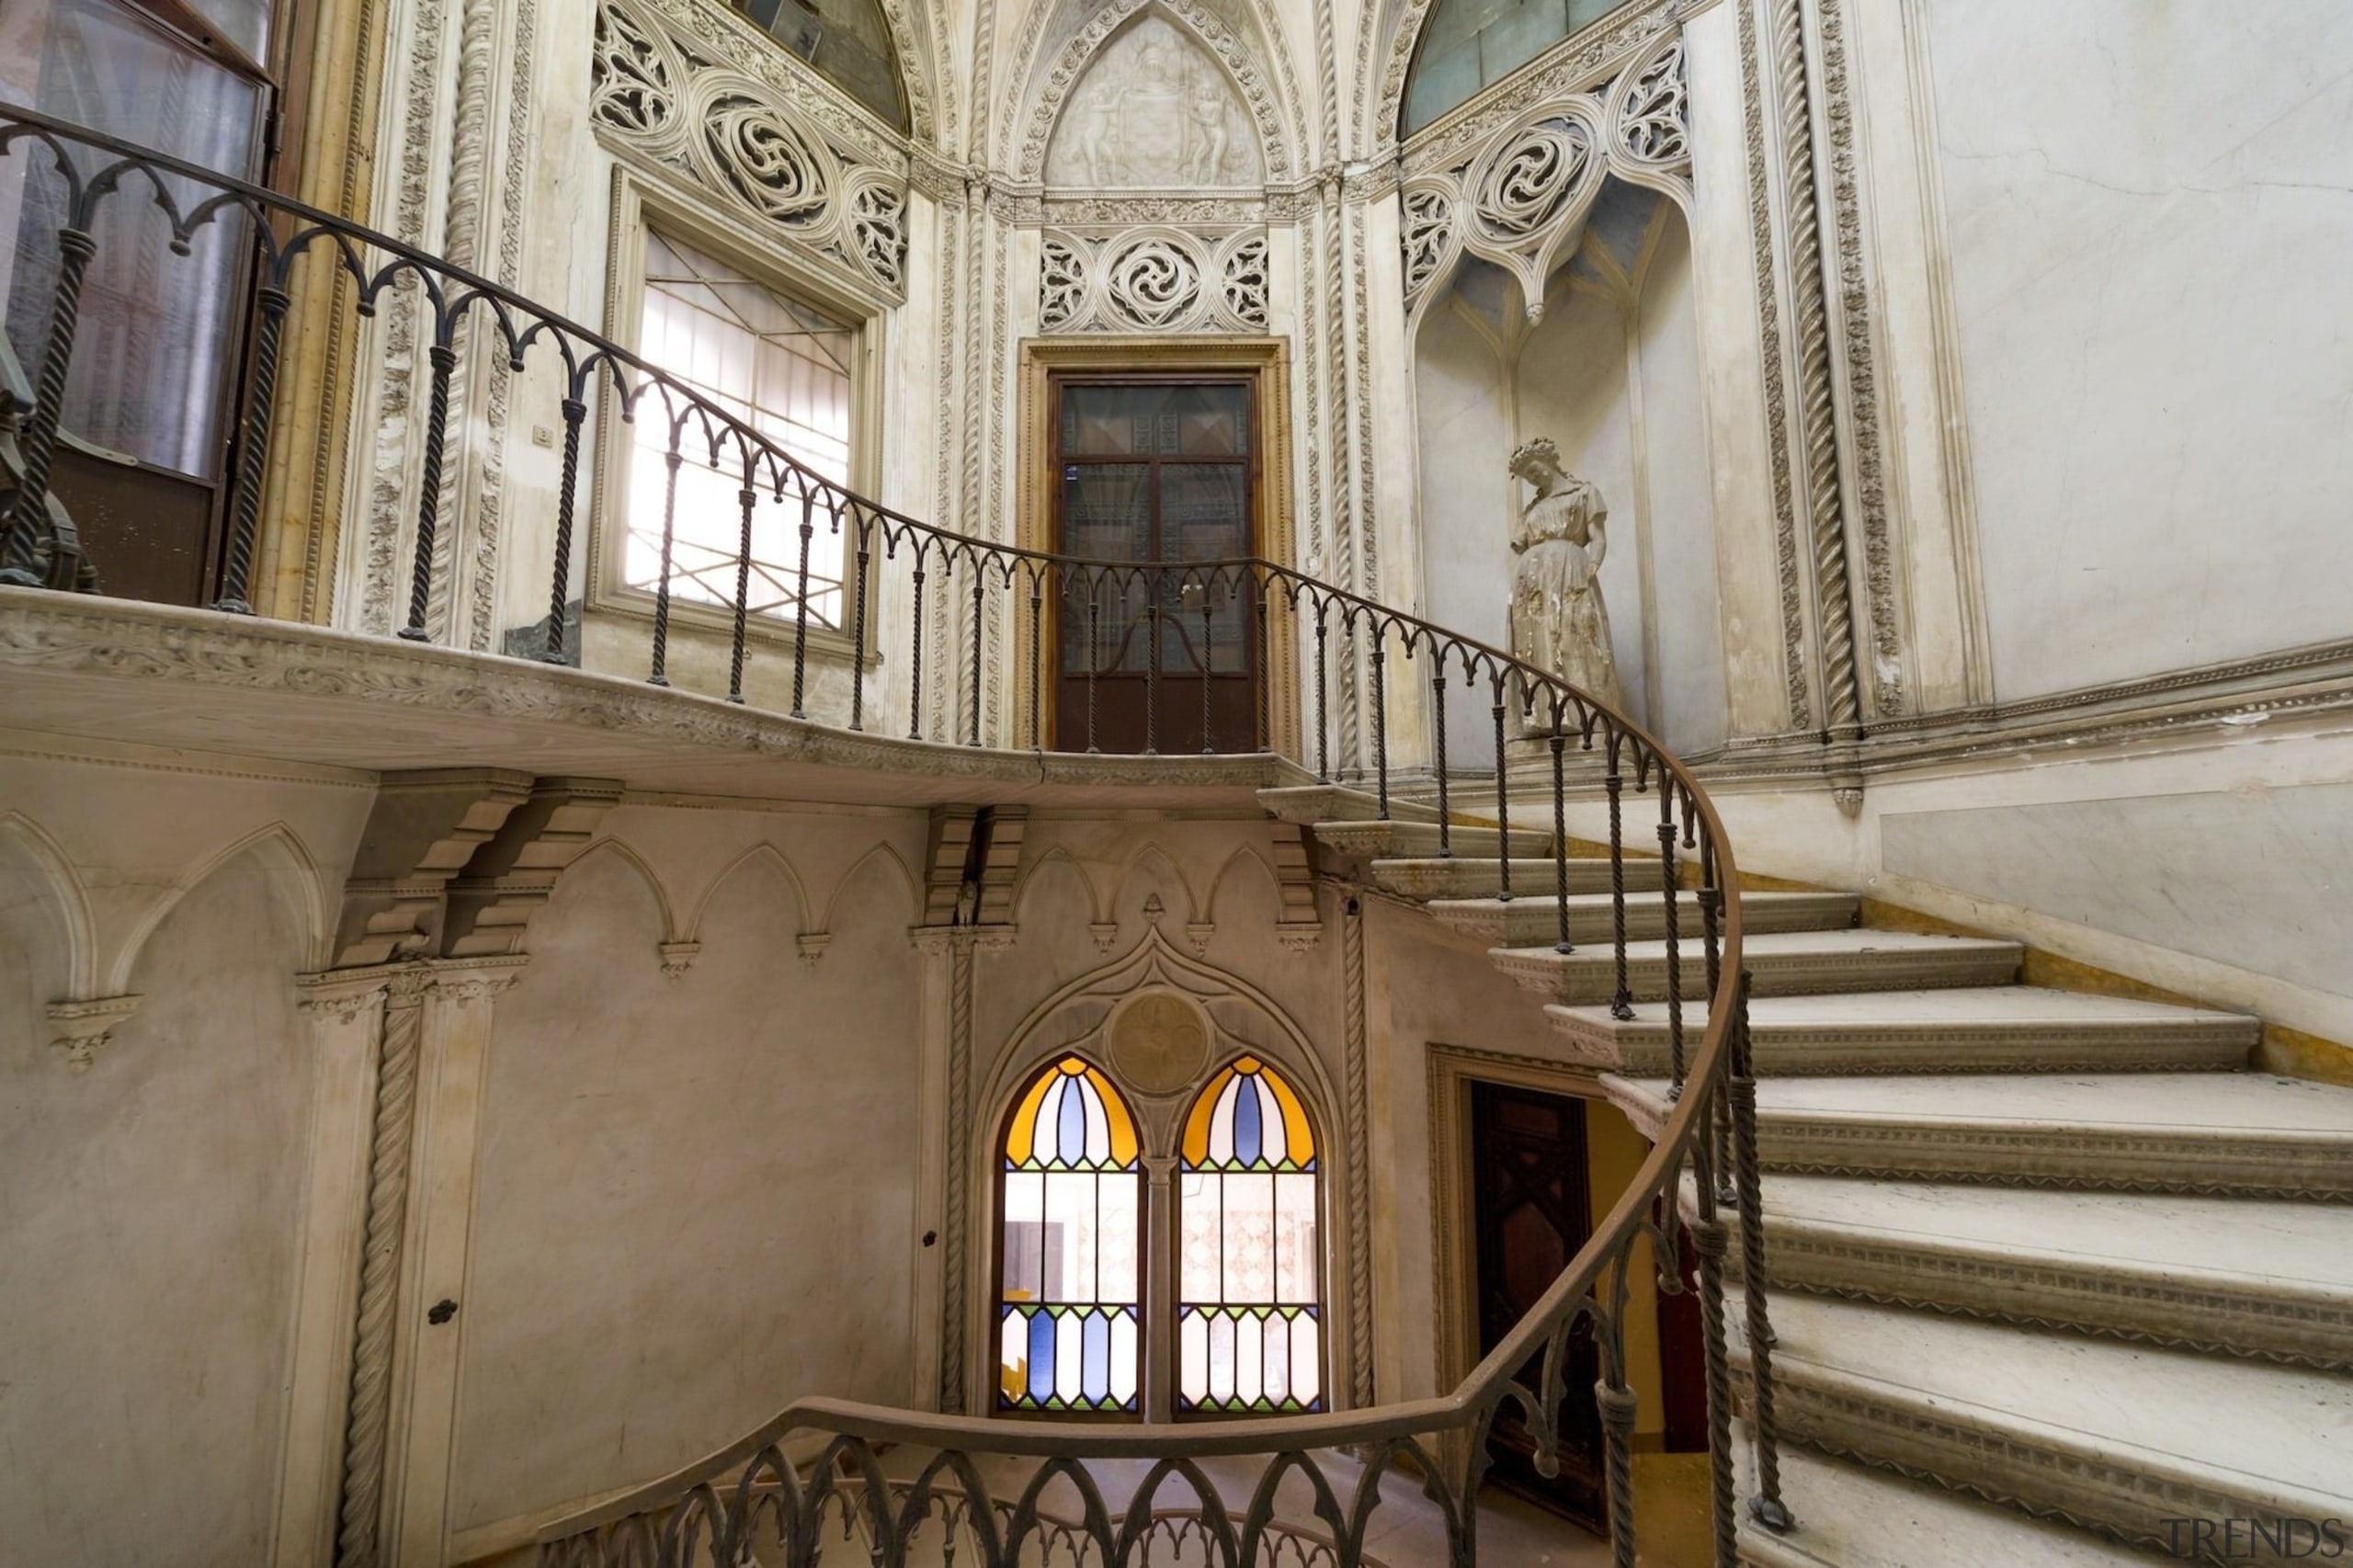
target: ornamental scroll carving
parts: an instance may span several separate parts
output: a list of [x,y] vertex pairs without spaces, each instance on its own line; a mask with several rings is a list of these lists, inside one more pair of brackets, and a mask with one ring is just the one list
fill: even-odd
[[1168,227],[1144,226],[1101,237],[1052,229],[1042,235],[1039,323],[1043,333],[1057,335],[1099,332],[1186,333],[1192,332],[1265,332],[1268,320],[1267,235],[1262,228],[1208,237]]
[[1631,60],[1615,83],[1597,90],[1563,95],[1526,108],[1447,166],[1409,172],[1401,188],[1401,240],[1409,327],[1417,328],[1424,312],[1467,255],[1491,261],[1517,278],[1529,320],[1540,315],[1545,279],[1562,256],[1574,247],[1608,176],[1665,192],[1688,208],[1690,199],[1690,153],[1681,35],[1666,34]]
[[599,0],[592,60],[592,119],[607,142],[674,172],[767,232],[789,238],[895,301],[904,298],[908,162],[903,153],[828,99],[820,85],[797,81],[768,61],[722,61],[722,47],[732,42],[691,27],[678,0]]

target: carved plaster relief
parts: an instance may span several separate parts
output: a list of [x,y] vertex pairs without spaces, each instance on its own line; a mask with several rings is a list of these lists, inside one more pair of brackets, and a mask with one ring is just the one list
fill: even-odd
[[1263,228],[1218,237],[1153,225],[1099,239],[1059,230],[1045,233],[1040,248],[1040,324],[1046,334],[1099,332],[1264,332],[1267,323],[1267,243]]
[[1463,256],[1478,256],[1504,268],[1517,279],[1529,321],[1541,315],[1545,279],[1560,258],[1574,249],[1608,176],[1661,190],[1688,208],[1690,199],[1690,149],[1681,36],[1670,32],[1630,61],[1618,82],[1600,92],[1573,93],[1540,100],[1502,123],[1455,162],[1409,172],[1401,192],[1404,279],[1409,324],[1415,328]]
[[597,9],[591,114],[605,140],[675,172],[771,233],[779,233],[834,261],[895,301],[904,296],[908,163],[904,154],[817,88],[750,58],[721,60],[709,38],[697,37],[672,10],[672,0],[602,0]]
[[1146,13],[1097,54],[1066,103],[1047,152],[1044,175],[1049,185],[1093,187],[1210,187],[1254,185],[1263,180],[1263,161],[1252,122],[1228,74],[1200,45],[1161,15]]

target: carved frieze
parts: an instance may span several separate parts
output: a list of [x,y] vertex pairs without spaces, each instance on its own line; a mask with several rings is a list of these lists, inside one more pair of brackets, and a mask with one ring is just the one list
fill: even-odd
[[1540,314],[1544,282],[1560,257],[1574,247],[1608,176],[1660,190],[1688,206],[1690,151],[1681,35],[1671,32],[1629,61],[1618,81],[1597,91],[1567,93],[1530,103],[1444,166],[1409,168],[1401,191],[1404,276],[1409,320],[1415,324],[1464,256],[1478,256],[1517,278],[1530,319]]
[[1042,332],[1058,335],[1094,332],[1188,333],[1192,332],[1261,333],[1268,323],[1267,234],[1262,227],[1208,236],[1167,226],[1146,225],[1102,237],[1060,229],[1046,231],[1040,244],[1040,323]]
[[824,87],[724,31],[691,0],[599,0],[592,60],[592,119],[608,143],[671,170],[767,232],[790,239],[837,264],[894,300],[904,297],[907,242],[906,207],[910,173],[906,153]]

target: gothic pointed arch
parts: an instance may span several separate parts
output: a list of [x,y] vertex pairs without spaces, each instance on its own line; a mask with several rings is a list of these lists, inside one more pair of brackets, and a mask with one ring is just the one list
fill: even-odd
[[[1017,150],[1008,125],[1006,153],[1017,180],[1054,182],[1055,171],[1086,165],[1097,173],[1084,183],[1100,187],[1245,187],[1294,177],[1300,147],[1300,92],[1278,28],[1251,6],[1239,26],[1209,0],[1117,0],[1081,18],[1066,1],[1034,10],[1012,60],[1017,80],[1027,75],[1029,109]],[[1117,84],[1125,77],[1142,82],[1154,102],[1138,106]],[[1154,125],[1163,126],[1165,146],[1152,146]],[[1062,24],[1059,45],[1046,41],[1056,23]]]
[[1133,1413],[1142,1392],[1143,1179],[1139,1126],[1125,1096],[1103,1070],[1084,1055],[1066,1051],[1033,1074],[1007,1114],[998,1143],[997,1408],[1006,1411]]
[[1220,1067],[1194,1098],[1179,1137],[1176,1408],[1182,1414],[1268,1415],[1308,1413],[1324,1408],[1324,1348],[1321,1257],[1322,1165],[1314,1123],[1299,1093],[1275,1066],[1256,1055],[1244,1054]]

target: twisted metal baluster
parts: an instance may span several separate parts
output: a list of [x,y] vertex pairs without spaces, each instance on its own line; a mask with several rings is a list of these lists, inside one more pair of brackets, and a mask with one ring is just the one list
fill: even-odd
[[1498,902],[1509,903],[1512,899],[1511,872],[1512,845],[1510,836],[1507,793],[1507,768],[1506,765],[1506,709],[1505,697],[1507,676],[1498,675],[1495,687],[1495,700],[1492,707],[1496,766],[1496,803],[1499,846],[1499,881]]
[[674,421],[670,448],[665,456],[667,471],[652,651],[652,666],[649,684],[666,687],[666,649],[672,594],[671,585],[675,536],[675,516],[679,472],[683,464],[683,453],[679,450],[680,428]]
[[[803,506],[799,530],[799,546],[796,587],[794,653],[791,717],[804,718],[804,692],[807,635],[809,568],[813,530],[814,494],[806,472],[799,476]],[[748,556],[750,514],[747,507],[745,517],[746,561]]]
[[575,514],[581,437],[585,412],[585,401],[576,396],[568,396],[561,405],[565,427],[550,603],[550,621],[546,650],[540,655],[542,662],[560,665],[569,664],[564,646],[564,626],[568,607],[568,585]]
[[1029,597],[1029,730],[1032,751],[1041,750],[1041,638],[1044,566],[1033,565],[1030,570],[1031,592]]
[[923,597],[926,574],[923,565],[925,546],[919,541],[916,546],[915,563],[913,574],[913,638],[909,684],[911,720],[910,739],[921,740]]
[[260,316],[244,439],[241,444],[235,516],[222,591],[212,608],[244,616],[254,614],[246,595],[257,528],[263,463],[267,449],[282,325],[290,297],[273,283],[259,290]]
[[740,531],[731,646],[729,701],[739,704],[744,701],[742,681],[745,650],[748,602],[748,584],[755,515],[757,494],[752,484],[753,463],[747,450],[744,484],[739,491]]
[[1751,1361],[1751,1397],[1756,1484],[1750,1513],[1764,1526],[1778,1532],[1789,1530],[1796,1522],[1779,1494],[1779,1444],[1772,1358],[1775,1344],[1767,1301],[1769,1287],[1764,1242],[1756,1121],[1756,1092],[1749,1030],[1750,972],[1741,971],[1734,997],[1735,1012],[1728,1040],[1733,1052],[1728,1076],[1745,1320]]
[[851,713],[848,728],[855,733],[862,730],[863,681],[867,653],[871,522],[853,507],[851,514],[857,531],[857,600],[854,610],[855,626]]
[[976,748],[981,744],[983,712],[983,687],[985,567],[976,555],[971,563],[973,575],[972,597],[972,633],[971,655],[971,721],[969,730],[969,744]]
[[1622,822],[1622,776],[1620,768],[1620,736],[1611,735],[1608,748],[1605,785],[1609,824],[1615,962],[1615,987],[1610,1006],[1612,1017],[1622,1021],[1633,1018],[1628,968]]
[[1450,837],[1450,804],[1448,763],[1445,703],[1446,676],[1443,653],[1433,647],[1434,666],[1431,681],[1434,703],[1435,761],[1437,775],[1440,858],[1450,858],[1452,855]]
[[416,642],[430,640],[425,623],[428,607],[450,392],[455,354],[445,327],[429,350],[432,371],[428,418],[421,478],[421,494],[407,624],[396,635]]
[[1556,953],[1566,955],[1574,950],[1571,938],[1566,864],[1564,755],[1566,737],[1562,726],[1562,715],[1556,700],[1549,745],[1552,765],[1553,806],[1553,844],[1557,923]]
[[1201,708],[1203,729],[1202,756],[1212,755],[1211,675],[1213,661],[1211,657],[1212,611],[1209,585],[1202,585],[1202,642],[1199,655],[1201,669]]
[[1155,568],[1150,583],[1148,620],[1151,641],[1148,663],[1145,713],[1146,722],[1144,756],[1156,756],[1156,698],[1162,665],[1161,628],[1161,598],[1164,584]]
[[[1723,889],[1719,885],[1720,861],[1712,834],[1702,829],[1699,862],[1700,884],[1697,896],[1702,921],[1704,959],[1707,991],[1712,1009],[1721,980],[1720,917],[1723,901]],[[1718,1180],[1729,1167],[1724,1122],[1719,1096],[1716,1110],[1711,1110],[1705,1126],[1704,1136],[1712,1141],[1708,1153]]]
[[1706,1109],[1710,1131],[1697,1142],[1694,1157],[1698,1214],[1688,1229],[1698,1255],[1708,1403],[1710,1473],[1714,1568],[1738,1568],[1735,1480],[1733,1455],[1733,1391],[1726,1336],[1723,1265],[1727,1250],[1726,1230],[1717,1210],[1716,1189],[1724,1174],[1716,1162],[1726,1109],[1723,1095],[1711,1086]]
[[[20,437],[21,476],[4,546],[0,548],[0,585],[44,586],[44,577],[36,570],[41,540],[50,530],[48,483],[77,332],[80,295],[86,268],[97,249],[95,240],[85,229],[71,222],[58,231],[59,271],[53,292],[43,358],[36,382],[32,412]],[[46,585],[70,587],[75,563],[67,563],[54,539]]]
[[1671,1075],[1669,1100],[1679,1097],[1685,1078],[1685,1050],[1679,939],[1678,876],[1674,788],[1663,771],[1659,780],[1661,818],[1658,829],[1661,845],[1664,936],[1665,946],[1666,1004]]
[[1375,619],[1371,624],[1373,634],[1373,645],[1370,657],[1372,687],[1372,714],[1374,726],[1379,808],[1378,820],[1388,821],[1391,817],[1385,730],[1385,625]]
[[1098,754],[1097,733],[1097,666],[1099,663],[1099,634],[1101,583],[1091,569],[1086,572],[1088,614],[1086,673],[1086,752],[1091,755]]
[[1330,732],[1328,706],[1328,662],[1327,642],[1328,630],[1324,601],[1320,597],[1315,600],[1317,706],[1317,777],[1319,783],[1328,783],[1330,779],[1329,750]]
[[1255,566],[1248,570],[1253,587],[1256,627],[1256,658],[1252,675],[1256,688],[1257,748],[1261,752],[1272,750],[1270,695],[1272,680],[1269,653],[1269,594],[1271,584],[1261,579]]

